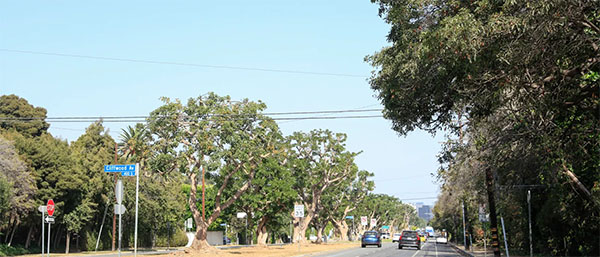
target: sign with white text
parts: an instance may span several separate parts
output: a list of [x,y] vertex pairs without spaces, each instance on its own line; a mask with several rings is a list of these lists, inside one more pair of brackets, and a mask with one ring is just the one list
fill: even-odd
[[304,216],[304,205],[295,205],[294,208],[294,217],[297,218],[303,218]]

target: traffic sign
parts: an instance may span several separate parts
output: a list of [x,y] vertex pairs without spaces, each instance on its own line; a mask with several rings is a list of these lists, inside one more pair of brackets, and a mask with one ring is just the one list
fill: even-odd
[[347,216],[344,218],[349,219],[354,219],[354,217],[352,216]]
[[136,171],[122,171],[121,174],[123,176],[136,176]]
[[193,223],[192,218],[188,218],[187,221],[187,228],[191,229],[193,227]]
[[244,218],[248,215],[244,212],[238,212],[237,214],[237,218]]
[[294,217],[296,218],[300,218],[304,217],[304,205],[295,205],[294,208]]
[[42,213],[46,213],[47,209],[47,206],[38,206],[38,211]]
[[55,220],[54,221],[54,217],[50,216],[48,216],[45,218],[45,222],[48,223],[49,223],[53,224]]
[[51,216],[53,216],[55,209],[55,205],[53,200],[51,199],[49,199],[47,203],[47,207],[46,205],[48,215]]
[[124,165],[104,165],[104,172],[117,172],[132,171],[136,171],[136,165],[134,164],[128,164]]
[[377,220],[375,219],[371,219],[370,224],[371,227],[375,227],[377,223]]
[[124,214],[126,211],[126,209],[124,205],[120,204],[114,204],[114,213],[117,214]]
[[361,225],[365,226],[368,225],[368,218],[365,216],[361,216]]
[[117,203],[118,204],[122,204],[123,196],[123,185],[122,180],[118,180],[115,188],[115,192]]
[[383,229],[387,229],[391,228],[387,225],[380,227]]

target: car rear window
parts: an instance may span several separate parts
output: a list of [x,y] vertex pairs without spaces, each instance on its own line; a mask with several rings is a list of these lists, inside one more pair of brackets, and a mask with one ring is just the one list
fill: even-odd
[[394,236],[400,236],[402,234],[398,233],[395,233]]
[[377,235],[377,233],[375,232],[366,232],[365,235],[367,237],[376,237]]
[[417,236],[417,232],[411,231],[404,231],[403,234],[403,236]]

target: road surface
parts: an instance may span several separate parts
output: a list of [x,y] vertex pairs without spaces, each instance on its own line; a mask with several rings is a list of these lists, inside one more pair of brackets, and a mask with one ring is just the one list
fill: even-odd
[[358,245],[354,248],[312,256],[325,257],[389,257],[387,256],[394,257],[459,257],[461,255],[448,245],[444,244],[437,244],[432,240],[424,244],[421,250],[417,250],[416,248],[407,248],[397,249],[398,243],[384,243],[381,249],[374,246],[367,246],[366,248],[362,248]]

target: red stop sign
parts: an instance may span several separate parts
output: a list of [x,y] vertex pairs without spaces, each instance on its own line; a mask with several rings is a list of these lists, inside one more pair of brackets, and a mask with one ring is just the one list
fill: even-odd
[[49,216],[53,216],[53,214],[55,209],[54,206],[55,208],[54,202],[51,198],[49,201],[48,199],[47,206],[47,212]]

